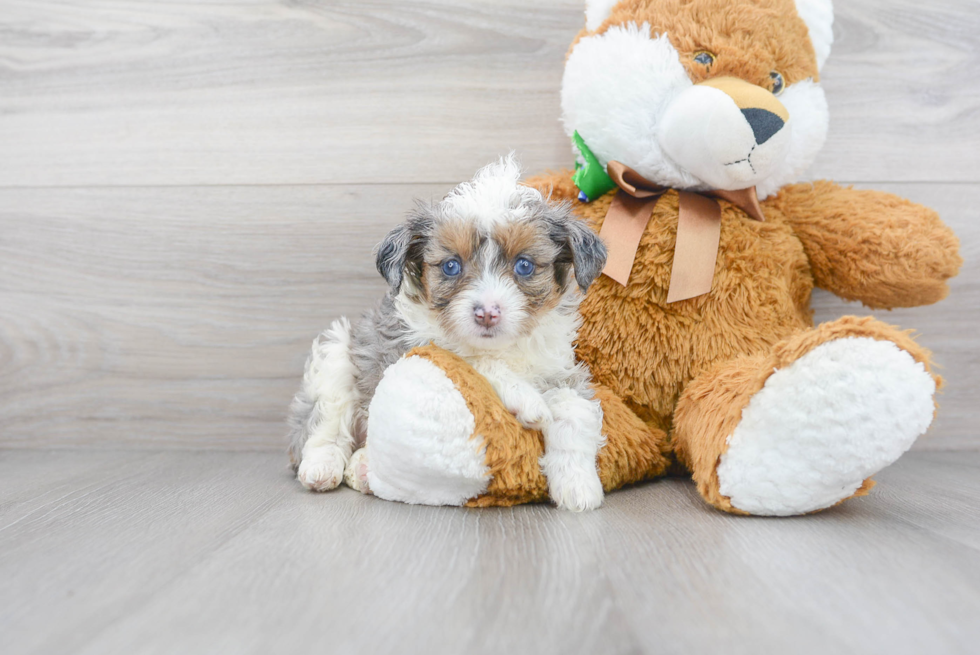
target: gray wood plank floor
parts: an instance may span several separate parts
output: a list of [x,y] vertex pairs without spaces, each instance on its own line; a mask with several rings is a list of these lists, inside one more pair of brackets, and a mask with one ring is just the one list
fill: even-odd
[[980,626],[980,453],[912,453],[882,474],[871,496],[816,515],[791,519],[737,518],[705,507],[688,481],[664,480],[610,495],[602,510],[576,515],[545,506],[485,510],[415,507],[364,497],[346,489],[319,496],[302,491],[272,453],[60,451],[0,451],[0,628],[6,653],[533,653],[976,653]]

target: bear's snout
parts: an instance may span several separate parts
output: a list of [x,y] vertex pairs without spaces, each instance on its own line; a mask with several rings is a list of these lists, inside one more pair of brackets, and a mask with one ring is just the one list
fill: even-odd
[[676,164],[714,189],[733,190],[748,188],[766,178],[785,160],[790,144],[791,127],[788,110],[770,91],[737,78],[723,77],[711,79],[683,90],[669,106],[660,127],[659,140],[664,151]]

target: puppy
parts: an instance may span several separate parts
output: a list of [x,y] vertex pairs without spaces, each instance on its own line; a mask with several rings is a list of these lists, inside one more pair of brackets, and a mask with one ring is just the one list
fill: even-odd
[[[605,267],[606,249],[592,230],[571,214],[568,204],[550,205],[537,190],[519,184],[520,168],[511,156],[486,167],[434,205],[419,204],[405,223],[391,231],[377,249],[377,268],[391,286],[379,307],[365,315],[355,328],[343,317],[318,338],[307,364],[303,384],[291,407],[290,455],[299,481],[310,490],[326,491],[339,485],[354,450],[365,442],[370,402],[385,369],[414,347],[432,343],[460,355],[488,380],[508,410],[525,426],[543,431],[546,451],[540,462],[552,498],[561,509],[584,510],[601,506],[603,494],[595,459],[602,442],[602,411],[590,388],[590,373],[575,357],[574,344],[580,323],[578,308],[583,293]],[[351,486],[367,490],[364,463],[358,471],[347,470]]]

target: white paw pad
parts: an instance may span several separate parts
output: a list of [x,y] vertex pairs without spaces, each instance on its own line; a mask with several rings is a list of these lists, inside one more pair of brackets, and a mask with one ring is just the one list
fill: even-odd
[[337,487],[343,478],[346,466],[346,459],[340,449],[334,446],[304,449],[303,457],[297,472],[297,478],[304,487],[313,491],[328,491]]
[[923,365],[893,343],[861,337],[841,339],[822,344],[786,368],[777,370],[743,410],[741,421],[728,440],[729,447],[717,469],[721,494],[728,497],[734,507],[752,514],[778,516],[795,515],[827,508],[852,495],[865,479],[897,460],[932,423],[936,384]]

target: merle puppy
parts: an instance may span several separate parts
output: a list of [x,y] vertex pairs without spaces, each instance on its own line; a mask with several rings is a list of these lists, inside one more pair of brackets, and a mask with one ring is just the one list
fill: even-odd
[[489,380],[503,403],[524,426],[543,431],[546,453],[540,462],[553,500],[562,508],[582,510],[601,506],[603,493],[596,469],[596,455],[602,444],[602,409],[593,397],[588,369],[575,358],[574,343],[580,323],[578,308],[583,293],[604,267],[607,252],[593,230],[572,215],[567,204],[550,204],[538,191],[520,184],[520,167],[510,156],[488,166],[433,205],[420,203],[405,223],[394,229],[377,248],[377,268],[391,286],[380,305],[353,327],[345,317],[338,320],[314,342],[301,387],[291,407],[290,455],[300,483],[314,491],[335,489],[346,473],[349,484],[366,491],[369,466],[364,449],[351,462],[353,452],[364,444],[369,431],[371,398],[385,370],[412,348],[432,343],[458,354]]

